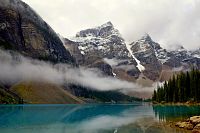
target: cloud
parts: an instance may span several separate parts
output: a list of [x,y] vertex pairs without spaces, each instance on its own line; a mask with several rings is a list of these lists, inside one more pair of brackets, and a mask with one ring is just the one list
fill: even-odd
[[141,86],[138,85],[133,83],[117,79],[118,78],[110,77],[106,77],[104,76],[96,69],[77,68],[73,68],[70,66],[66,64],[53,64],[21,56],[21,55],[11,52],[0,50],[0,81],[1,81],[8,84],[13,84],[20,81],[28,81],[26,80],[35,81],[45,81],[50,82],[61,85],[65,83],[70,83],[79,85],[93,89],[100,90],[100,91],[111,90],[126,90],[141,91]]
[[121,60],[118,60],[114,58],[115,59],[111,59],[105,58],[103,60],[108,64],[111,66],[116,66],[120,63],[124,61]]
[[75,33],[83,29],[88,28],[95,26],[100,25],[108,21],[112,21],[115,26],[121,33],[127,42],[131,42],[139,38],[145,33],[149,33],[155,41],[158,41],[162,46],[167,48],[171,45],[177,44],[181,44],[188,49],[192,49],[200,47],[200,29],[198,28],[200,25],[200,0],[108,0],[57,0],[55,3],[55,0],[22,0],[26,2],[36,10],[55,30],[61,34],[66,37],[75,35]]

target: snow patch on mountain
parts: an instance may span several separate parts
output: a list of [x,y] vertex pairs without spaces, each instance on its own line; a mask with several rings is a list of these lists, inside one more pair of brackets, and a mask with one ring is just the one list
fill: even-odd
[[131,49],[131,45],[129,44],[126,45],[126,46],[131,55],[137,63],[137,67],[140,71],[141,72],[145,70],[145,67],[142,65],[141,64],[139,60],[135,57]]
[[196,54],[192,56],[198,58],[200,59],[200,55]]
[[83,51],[80,52],[82,53],[80,54],[85,55],[85,52]]
[[116,77],[118,75],[116,73],[112,72],[113,76]]
[[162,49],[155,50],[155,53],[158,60],[163,64],[167,62],[170,58],[168,55],[167,51],[166,50],[161,48]]

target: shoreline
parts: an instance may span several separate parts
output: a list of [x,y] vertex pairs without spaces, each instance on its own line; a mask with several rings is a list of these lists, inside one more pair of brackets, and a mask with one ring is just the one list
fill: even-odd
[[155,105],[171,106],[200,106],[200,103],[192,102],[188,102],[180,103],[182,102],[174,103],[162,103],[152,102],[153,107]]

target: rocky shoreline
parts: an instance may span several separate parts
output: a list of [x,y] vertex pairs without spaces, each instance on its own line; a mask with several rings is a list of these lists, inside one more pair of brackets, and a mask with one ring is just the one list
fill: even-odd
[[176,127],[181,128],[187,130],[191,130],[192,132],[193,133],[200,133],[200,116],[194,116],[192,117],[191,117],[185,120],[186,121],[182,121],[175,123],[175,125]]

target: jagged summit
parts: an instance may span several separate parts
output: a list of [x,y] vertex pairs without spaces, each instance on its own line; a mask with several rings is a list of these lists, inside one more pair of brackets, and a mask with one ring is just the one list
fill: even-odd
[[138,52],[136,53],[142,52],[149,51],[153,52],[158,50],[161,49],[160,44],[157,43],[153,41],[149,34],[145,33],[141,38],[136,41],[131,43],[130,45],[134,48],[131,48],[135,50],[132,52]]
[[101,28],[110,27],[114,27],[111,21],[109,21],[105,23],[98,27]]
[[131,48],[130,49],[133,54],[137,60],[139,60],[142,66],[143,65],[145,68],[144,75],[150,79],[152,79],[154,80],[158,78],[161,70],[161,64],[158,59],[157,57],[158,53],[159,48],[160,50],[160,45],[152,40],[149,34],[146,34],[142,36],[141,39],[138,40],[130,44],[131,46]]
[[[139,72],[139,70],[132,64],[137,64],[135,60],[130,54],[130,53],[127,48],[126,45],[125,41],[117,29],[115,29],[113,25],[110,21],[96,27],[83,30],[77,33],[75,37],[69,39],[75,43],[80,51],[80,52],[84,58],[87,58],[87,63],[88,59],[95,55],[104,60],[114,60],[117,62],[115,66],[119,64],[124,65],[132,65],[131,71],[132,70],[134,69],[134,74]],[[133,73],[133,72],[127,71],[131,73]]]
[[114,28],[112,23],[110,21],[105,23],[100,26],[94,27],[96,28],[91,28],[78,32],[75,37],[69,39],[72,41],[76,43],[78,43],[79,47],[83,54],[88,54],[95,51],[98,51],[101,56],[104,57],[111,58],[115,57],[120,58],[127,58],[129,53],[127,49],[126,50],[126,45],[124,40],[118,30]]
[[121,36],[118,30],[114,28],[113,24],[109,21],[110,22],[107,22],[99,26],[93,28],[89,28],[84,30],[82,30],[76,34],[76,37],[100,37],[104,38],[108,37],[112,35],[116,35],[121,37]]
[[[71,48],[74,50],[71,50],[74,56],[82,66],[93,67],[98,68],[103,71],[103,73],[110,75],[116,76],[117,75],[122,77],[120,78],[136,78],[138,77],[140,72],[136,66],[137,64],[136,60],[132,57],[126,46],[126,44],[124,40],[118,30],[114,28],[113,24],[111,22],[108,22],[96,27],[83,30],[77,33],[75,37],[68,39],[74,44],[70,46],[76,46],[76,48]],[[66,47],[70,47],[69,43],[65,43]],[[79,55],[76,53],[80,53]],[[83,61],[80,60],[82,59]]]
[[146,33],[141,37],[140,41],[149,42],[153,41],[152,40],[149,34],[147,33]]
[[[178,67],[186,65],[184,61],[186,60],[188,61],[187,64],[193,65],[196,60],[194,61],[193,60],[196,58],[200,58],[200,54],[199,50],[193,51],[189,51],[185,49],[182,45],[175,45],[169,46],[172,48],[167,50],[161,47],[160,44],[153,41],[149,34],[145,34],[145,35],[141,37],[142,38],[136,41],[131,44],[131,49],[134,55],[142,64],[143,65],[147,64],[151,64],[154,66],[153,64],[158,64],[155,66],[160,66],[160,63],[171,67]],[[193,61],[193,62],[189,62],[192,61]]]

